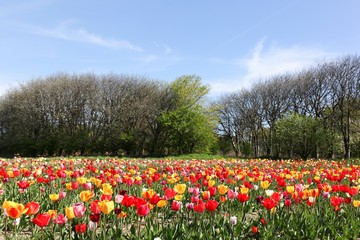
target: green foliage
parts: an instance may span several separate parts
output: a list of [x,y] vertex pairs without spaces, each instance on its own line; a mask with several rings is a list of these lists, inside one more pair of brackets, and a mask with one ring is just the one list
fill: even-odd
[[169,154],[210,153],[216,139],[213,130],[215,126],[209,114],[206,113],[205,109],[202,105],[202,100],[210,89],[206,86],[201,84],[201,79],[196,76],[182,76],[170,84],[170,88],[172,99],[172,103],[173,109],[162,113],[159,122],[164,126],[167,133],[167,139],[166,146]]
[[289,158],[298,157],[305,159],[311,156],[315,158],[318,150],[326,148],[324,145],[327,142],[324,139],[328,133],[324,129],[321,122],[318,119],[298,114],[290,114],[290,115],[281,119],[276,122],[276,141],[279,153],[286,154]]

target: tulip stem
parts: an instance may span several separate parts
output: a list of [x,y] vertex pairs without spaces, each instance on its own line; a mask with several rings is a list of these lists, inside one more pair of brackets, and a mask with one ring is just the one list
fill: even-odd
[[71,237],[72,233],[72,228],[71,221],[69,221],[69,239],[71,240],[72,239],[72,235]]
[[140,233],[141,229],[141,225],[142,217],[139,217],[138,231],[138,239],[142,239],[139,237],[141,236]]
[[15,222],[14,226],[15,238],[15,240],[17,240],[17,226]]
[[7,216],[5,216],[4,229],[4,234],[5,240],[7,240]]
[[103,239],[106,240],[106,223],[107,225],[106,220],[106,215],[104,215],[104,221],[102,227],[102,229]]

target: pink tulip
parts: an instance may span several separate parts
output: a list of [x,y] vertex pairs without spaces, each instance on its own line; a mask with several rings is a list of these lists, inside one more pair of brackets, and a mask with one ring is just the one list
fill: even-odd
[[238,193],[232,190],[233,189],[228,189],[227,195],[229,200],[230,199],[231,200],[236,198],[238,194]]
[[86,210],[86,209],[83,203],[77,203],[73,205],[73,210],[75,217],[79,218],[83,216]]
[[59,193],[59,199],[62,199],[66,197],[66,192],[62,191]]
[[194,188],[192,192],[193,196],[195,196],[195,197],[199,196],[200,192],[199,188]]
[[62,214],[58,214],[54,221],[54,223],[61,225],[66,223],[68,219],[67,218],[67,217]]
[[115,202],[120,204],[122,201],[124,197],[123,195],[116,195],[115,198]]
[[93,189],[92,188],[92,184],[88,182],[83,185],[84,189],[89,190]]
[[171,210],[175,211],[179,211],[181,207],[181,202],[177,201],[174,200],[172,203]]

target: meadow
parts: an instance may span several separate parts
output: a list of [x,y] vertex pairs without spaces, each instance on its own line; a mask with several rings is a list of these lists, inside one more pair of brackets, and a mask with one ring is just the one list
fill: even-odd
[[342,160],[338,161],[322,160],[282,160],[252,159],[248,160],[236,159],[132,159],[110,158],[37,158],[0,159],[0,203],[2,207],[0,214],[0,230],[3,239],[174,239],[354,239],[360,238],[360,209],[359,183],[360,167],[357,160]]

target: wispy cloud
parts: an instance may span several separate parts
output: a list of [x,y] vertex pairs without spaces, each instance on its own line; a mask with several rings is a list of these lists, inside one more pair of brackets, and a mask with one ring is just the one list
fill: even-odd
[[62,39],[70,41],[82,42],[84,43],[93,44],[109,48],[120,49],[125,49],[139,52],[143,51],[141,48],[125,40],[121,40],[103,37],[97,34],[89,32],[89,31],[83,28],[78,28],[72,27],[74,20],[68,20],[61,23],[57,26],[53,28],[35,27],[31,27],[27,30],[31,33],[47,37]]
[[219,94],[250,87],[253,83],[261,79],[269,77],[278,74],[297,71],[312,65],[317,62],[338,56],[338,53],[325,51],[326,50],[316,47],[311,47],[307,46],[295,45],[284,47],[274,45],[266,46],[266,38],[261,38],[256,44],[248,56],[234,59],[227,59],[213,58],[208,60],[215,64],[220,64],[235,65],[244,70],[243,73],[233,77],[218,79],[214,79],[211,82],[213,94]]
[[265,49],[265,39],[261,39],[256,44],[250,57],[245,58],[241,61],[246,70],[245,76],[243,77],[244,81],[251,81],[257,79],[287,72],[295,72],[311,65],[319,61],[335,57],[337,54],[334,52],[328,52],[320,48],[297,45],[293,45],[288,47],[281,47],[272,45],[267,49]]

